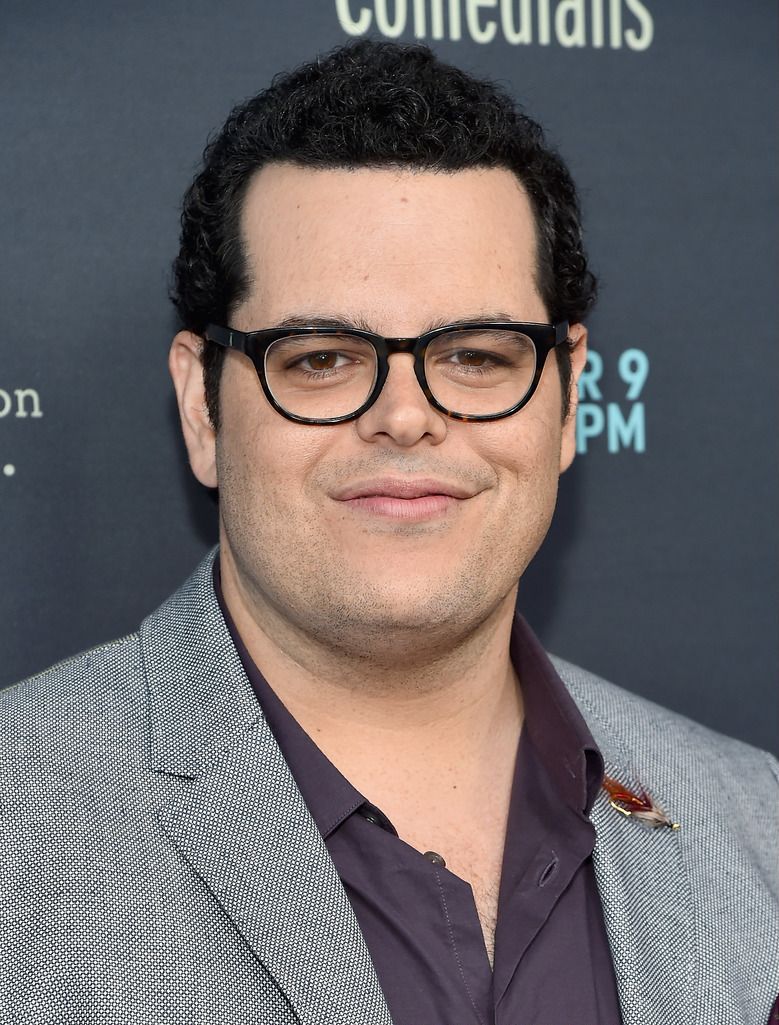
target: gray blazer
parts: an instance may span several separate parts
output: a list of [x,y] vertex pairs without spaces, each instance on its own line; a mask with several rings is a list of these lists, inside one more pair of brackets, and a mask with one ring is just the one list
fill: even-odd
[[[330,858],[251,691],[217,605],[211,583],[211,555],[177,593],[143,623],[139,632],[76,657],[0,694],[0,1023],[82,1023],[174,1025],[392,1025],[360,930]],[[768,755],[705,729],[562,662],[555,663],[599,743],[611,775],[648,788],[681,828],[652,830],[613,811],[602,794],[591,813],[597,832],[595,865],[626,1025],[765,1025],[779,986],[779,918],[777,906],[777,763]]]

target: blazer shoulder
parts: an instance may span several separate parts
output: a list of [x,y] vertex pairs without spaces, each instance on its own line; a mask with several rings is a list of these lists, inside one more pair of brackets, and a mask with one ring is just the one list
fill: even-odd
[[64,685],[70,688],[74,686],[81,690],[88,686],[106,670],[113,672],[133,663],[139,642],[139,631],[136,630],[121,637],[105,642],[66,658],[43,670],[0,690],[0,707],[12,707],[24,702],[25,694],[36,692],[50,692]]
[[758,828],[772,834],[779,832],[777,817],[779,802],[779,761],[770,753],[740,740],[724,735],[690,718],[628,691],[577,666],[555,657],[553,662],[596,739],[607,762],[631,769],[648,783],[656,779],[666,792],[695,794],[697,803],[713,812],[715,808],[728,811],[733,826],[743,825],[745,832]]
[[51,899],[66,892],[73,874],[98,871],[93,863],[120,825],[142,806],[149,788],[147,704],[138,637],[134,634],[77,655],[0,693],[0,883],[0,891],[27,906],[26,886],[46,891]]
[[726,735],[707,727],[691,718],[632,692],[556,656],[552,656],[553,664],[587,720],[595,719],[600,726],[616,733],[631,749],[636,741],[651,746],[653,737],[665,747],[670,743],[685,743],[701,756],[705,757],[714,752],[739,764],[752,765],[757,771],[766,770],[779,784],[779,761],[770,753],[748,743]]
[[21,775],[26,765],[30,771],[40,770],[49,760],[70,750],[83,755],[101,739],[125,734],[129,723],[139,718],[145,705],[143,694],[144,679],[138,633],[134,633],[95,647],[63,661],[0,692],[0,782],[6,774]]

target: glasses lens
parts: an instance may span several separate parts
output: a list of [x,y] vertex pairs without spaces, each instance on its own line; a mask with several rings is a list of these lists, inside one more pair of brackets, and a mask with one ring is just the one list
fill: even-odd
[[466,328],[446,332],[436,337],[427,348],[425,356],[425,373],[430,390],[438,402],[448,410],[464,415],[492,415],[512,408],[522,401],[531,389],[536,370],[536,350],[531,338],[519,332],[504,329]]
[[267,385],[278,404],[290,414],[311,419],[330,419],[351,414],[363,405],[374,387],[377,373],[377,358],[373,345],[358,337],[345,333],[324,335],[312,334],[285,337],[272,343],[265,355],[265,373]]

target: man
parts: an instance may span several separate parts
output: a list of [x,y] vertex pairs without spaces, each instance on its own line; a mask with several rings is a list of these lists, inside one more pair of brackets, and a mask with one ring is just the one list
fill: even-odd
[[583,254],[574,185],[538,129],[497,90],[440,63],[424,48],[360,42],[286,76],[232,113],[186,197],[173,296],[183,322],[169,359],[192,469],[202,484],[219,489],[220,547],[136,634],[62,664],[2,695],[1,1022],[390,1023],[410,1025],[766,1022],[777,992],[776,762],[548,656],[514,610],[519,580],[548,530],[559,476],[573,460],[576,381],[585,361],[585,317],[596,291]]

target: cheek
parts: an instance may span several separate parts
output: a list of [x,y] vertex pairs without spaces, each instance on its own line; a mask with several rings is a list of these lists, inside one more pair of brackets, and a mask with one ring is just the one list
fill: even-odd
[[482,449],[483,455],[494,465],[499,483],[496,502],[493,507],[490,533],[496,532],[508,560],[517,560],[520,574],[535,553],[547,531],[554,511],[558,487],[561,434],[560,424],[531,415],[528,408],[527,415],[517,422],[518,428],[500,438],[490,439],[490,445]]
[[220,489],[220,498],[233,507],[255,507],[266,517],[275,509],[291,510],[299,506],[312,465],[317,459],[317,447],[295,438],[284,438],[285,431],[265,423],[255,424],[242,423],[240,432],[230,433],[225,423],[217,443],[217,467]]
[[254,367],[249,361],[234,353],[235,358],[227,360],[224,368],[220,395],[221,423],[216,442],[217,469],[221,498],[228,499],[232,505],[273,501],[281,497],[282,483],[293,494],[298,492],[304,469],[311,460],[314,440],[301,426],[288,421],[272,409],[264,395]]
[[559,420],[529,406],[514,417],[505,421],[502,430],[500,422],[495,425],[486,425],[478,446],[483,458],[495,465],[499,478],[508,485],[521,483],[527,485],[532,483],[541,490],[547,478],[555,479],[559,472],[559,460],[562,435],[562,426]]
[[314,518],[310,505],[310,481],[328,451],[330,429],[293,424],[277,414],[260,394],[239,408],[244,411],[240,417],[226,411],[217,439],[216,455],[222,521],[234,537],[238,529],[270,545],[284,545],[289,537]]

